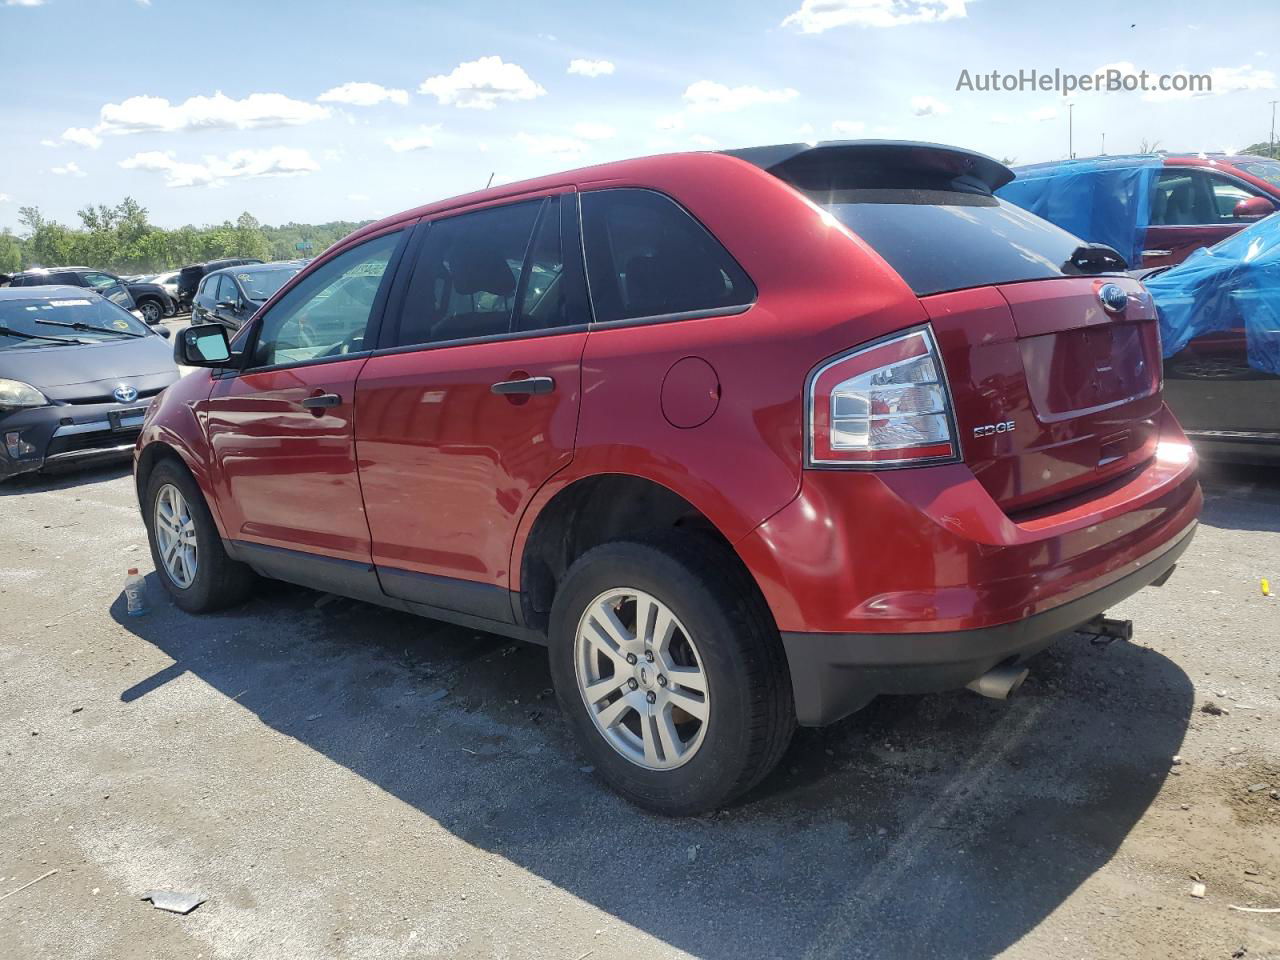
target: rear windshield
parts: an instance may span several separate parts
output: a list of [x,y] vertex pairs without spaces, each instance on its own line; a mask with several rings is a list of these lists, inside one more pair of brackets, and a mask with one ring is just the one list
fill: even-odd
[[987,195],[927,190],[871,190],[841,190],[814,198],[886,260],[918,296],[986,285],[1061,277],[1080,272],[1070,263],[1081,241],[1073,235],[1015,205]]

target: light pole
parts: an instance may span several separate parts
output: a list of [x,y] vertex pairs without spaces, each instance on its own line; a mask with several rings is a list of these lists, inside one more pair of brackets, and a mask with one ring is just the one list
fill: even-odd
[[1277,100],[1273,100],[1269,102],[1272,107],[1271,127],[1270,136],[1269,153],[1272,159],[1276,158],[1275,143],[1275,124],[1276,110]]
[[1069,138],[1069,142],[1068,159],[1074,159],[1073,138],[1073,103],[1067,103],[1069,128],[1068,132]]

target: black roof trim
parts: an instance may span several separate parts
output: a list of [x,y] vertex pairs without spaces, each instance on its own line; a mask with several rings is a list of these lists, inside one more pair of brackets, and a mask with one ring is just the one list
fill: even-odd
[[773,145],[721,151],[752,164],[789,182],[793,182],[800,168],[831,167],[850,163],[948,183],[954,189],[971,192],[991,193],[1013,180],[1015,175],[1008,167],[987,155],[961,148],[926,142],[884,140],[847,140]]

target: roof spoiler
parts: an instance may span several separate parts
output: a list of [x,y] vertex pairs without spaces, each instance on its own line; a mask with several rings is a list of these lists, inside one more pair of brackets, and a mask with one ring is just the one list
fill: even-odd
[[990,194],[1014,179],[1015,175],[1007,166],[986,155],[961,148],[922,142],[878,140],[850,140],[787,144],[722,151],[754,165],[806,192],[844,188],[931,189]]

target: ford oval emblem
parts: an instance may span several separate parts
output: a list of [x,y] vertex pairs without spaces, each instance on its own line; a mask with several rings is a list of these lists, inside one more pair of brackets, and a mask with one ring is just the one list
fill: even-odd
[[1121,287],[1113,283],[1107,283],[1098,290],[1098,297],[1104,309],[1111,313],[1121,313],[1128,304],[1128,296]]
[[138,396],[138,392],[136,388],[129,384],[120,384],[114,389],[113,394],[114,398],[120,403],[125,404],[134,402]]

